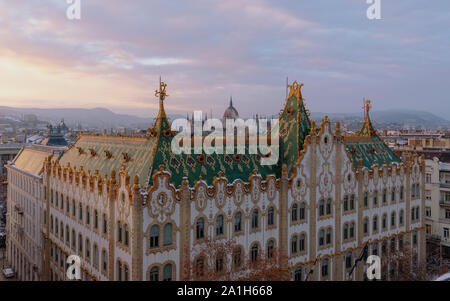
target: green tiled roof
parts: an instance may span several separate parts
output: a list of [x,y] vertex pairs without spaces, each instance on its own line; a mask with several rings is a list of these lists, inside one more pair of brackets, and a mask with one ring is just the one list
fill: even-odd
[[293,164],[296,163],[300,152],[303,148],[303,144],[306,137],[310,132],[311,127],[311,123],[305,108],[302,96],[300,90],[301,86],[294,82],[287,100],[284,108],[280,115],[280,141],[282,154],[280,156],[282,160],[282,163],[286,163],[289,171]]
[[380,166],[384,163],[388,165],[392,163],[400,163],[401,159],[390,149],[378,135],[372,124],[369,114],[370,105],[370,101],[366,101],[365,115],[365,119],[359,132],[352,136],[346,137],[344,139],[347,149],[350,153],[354,167],[358,168],[358,161],[361,160],[364,167],[370,168],[376,162]]

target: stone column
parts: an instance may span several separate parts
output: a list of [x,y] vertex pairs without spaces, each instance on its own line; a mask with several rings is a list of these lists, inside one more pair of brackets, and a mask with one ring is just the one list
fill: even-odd
[[116,176],[115,170],[111,170],[111,178],[107,184],[108,190],[109,206],[108,231],[108,241],[109,245],[108,258],[108,277],[111,282],[115,280],[115,237],[116,222],[115,224],[115,209],[117,194],[117,189],[115,176]]
[[132,254],[132,280],[137,281],[143,281],[143,273],[142,269],[143,263],[143,199],[140,193],[139,178],[136,174],[133,181],[132,194],[132,224],[133,230],[131,238]]
[[190,193],[189,184],[186,178],[183,178],[182,184],[180,190],[181,194],[180,207],[180,211],[179,238],[179,256],[180,260],[179,273],[179,279],[176,280],[186,281],[190,279],[190,264],[190,233],[191,225],[190,221],[191,217],[190,208],[191,200]]
[[280,189],[279,208],[280,215],[279,236],[279,248],[280,256],[281,260],[280,265],[281,268],[287,268],[288,262],[286,259],[288,258],[288,249],[289,245],[288,238],[288,181],[287,168],[286,164],[282,164],[282,173],[280,181],[281,181]]

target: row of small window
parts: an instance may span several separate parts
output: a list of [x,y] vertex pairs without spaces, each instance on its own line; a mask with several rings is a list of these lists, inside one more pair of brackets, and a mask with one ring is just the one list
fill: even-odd
[[[326,278],[329,274],[329,258],[324,258],[320,265],[321,276]],[[351,269],[354,263],[352,259],[353,259],[353,255],[351,251],[348,251],[345,256],[345,269]],[[303,271],[302,266],[298,266],[294,272],[294,281],[300,281],[304,280]],[[387,254],[387,241],[382,241],[381,252],[383,256]],[[391,251],[396,250],[396,238],[394,237],[390,239]],[[378,243],[374,243],[372,246],[372,255],[378,255]],[[399,236],[398,241],[398,246],[399,250],[403,250],[403,236]],[[413,245],[416,246],[418,241],[418,235],[416,231],[413,234]],[[369,254],[365,254],[364,261]],[[306,270],[304,274],[307,274]]]
[[[62,238],[63,236],[63,223],[61,220],[60,224],[61,228],[61,233],[59,230],[58,223],[58,219],[57,217],[53,217],[53,215],[50,215],[50,231],[56,235],[57,237],[59,233],[59,231]],[[103,214],[103,234],[107,234],[107,219],[106,214]],[[96,211],[95,217],[94,228],[98,228],[98,216]],[[44,224],[46,224],[45,216],[47,215],[44,215]]]
[[[204,218],[201,217],[196,220],[196,238],[201,239],[205,237],[205,223]],[[223,215],[218,215],[215,222],[216,226],[216,236],[224,235],[224,219]],[[242,212],[237,212],[234,216],[234,232],[238,233],[238,232],[242,231]],[[259,209],[254,209],[252,213],[251,220],[251,228],[255,230],[259,228]],[[267,213],[267,225],[271,226],[275,225],[275,213],[273,207],[269,207]]]
[[[296,204],[292,205],[291,216],[292,221],[304,220],[306,217],[306,211],[305,213],[306,206],[304,202],[300,203],[300,207]],[[322,198],[319,202],[319,216],[327,216],[331,215],[332,209],[332,201],[333,200],[329,199],[325,202]],[[343,208],[344,212],[347,211],[351,211],[355,209],[355,195],[354,194],[350,195],[344,195]],[[373,196],[373,200],[374,206],[378,205],[377,197],[379,192],[374,191]],[[368,194],[367,190],[364,194],[364,206],[367,207],[368,205]],[[383,191],[383,203],[387,203],[387,191],[385,188]],[[396,199],[396,190],[397,189],[393,188],[391,199],[394,203]],[[403,200],[403,186],[401,186],[400,191],[400,199]]]
[[[232,256],[232,268],[235,270],[239,270],[243,265],[243,252],[242,247],[239,246],[233,249]],[[206,261],[202,255],[195,260],[194,272],[197,278],[197,279],[201,279],[205,274],[205,267]],[[225,273],[225,261],[226,255],[222,252],[220,252],[215,255],[214,269],[216,273]],[[250,263],[257,264],[260,260],[263,255],[261,251],[258,243],[254,242],[250,248]],[[273,258],[275,253],[275,241],[271,239],[267,243],[267,251],[265,255],[267,258],[269,260]]]
[[[369,218],[365,216],[363,223],[363,233],[367,235],[369,232]],[[373,225],[372,229],[375,233],[379,231],[378,224],[378,216],[374,216],[373,219]],[[382,229],[386,231],[388,223],[387,218],[387,214],[384,214],[382,218]],[[396,213],[395,211],[391,213],[391,228],[397,227],[396,226]],[[403,226],[404,222],[404,211],[400,209],[399,218],[399,226]]]
[[[89,206],[86,206],[84,211],[83,209],[83,205],[79,202],[78,211],[78,219],[80,222],[84,222],[87,227],[90,227],[91,223],[91,211]],[[99,228],[99,213],[97,209],[94,209],[93,213],[93,217],[92,221],[94,230]],[[107,234],[107,222],[106,215],[104,212],[103,217],[103,234]],[[72,217],[76,219],[76,201],[72,199]],[[66,205],[66,213],[69,214],[70,212],[69,199],[67,196]],[[61,205],[60,209],[63,210],[63,201],[61,201]],[[56,204],[56,208],[58,208],[57,205],[57,201]],[[85,213],[83,217],[83,212]]]
[[[57,245],[51,244],[50,249],[50,257],[54,260],[55,264],[59,265],[61,269],[67,270],[68,266],[67,257],[64,253]],[[98,269],[100,268],[99,263],[100,258],[99,257],[99,249],[97,244],[93,244],[92,251],[92,262],[95,268]],[[104,248],[101,253],[101,257],[102,263],[101,268],[101,272],[105,274],[108,268],[108,261],[107,252]],[[91,261],[91,245],[89,239],[86,239],[85,244],[85,249],[84,260],[90,263]],[[83,243],[81,234],[79,234],[79,255],[83,254]],[[75,231],[72,232],[75,234]]]

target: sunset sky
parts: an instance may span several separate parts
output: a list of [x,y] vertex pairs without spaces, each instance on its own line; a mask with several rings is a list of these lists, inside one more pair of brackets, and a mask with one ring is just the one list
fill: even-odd
[[196,1],[122,0],[81,0],[81,20],[68,20],[66,16],[67,0],[0,0],[0,105],[20,107],[79,107],[84,108],[105,107],[117,112],[149,117],[155,114],[158,104],[154,94],[160,75],[168,85],[167,112],[173,114],[199,109],[219,115],[227,107],[230,94],[241,116],[248,117],[255,113],[272,114],[278,113],[284,103],[286,78],[304,83],[303,94],[308,108],[314,112],[362,112],[362,97],[372,99],[374,110],[406,109],[425,110],[450,120],[450,0],[382,0],[382,20],[368,20],[366,0],[269,0],[223,1],[201,0]]

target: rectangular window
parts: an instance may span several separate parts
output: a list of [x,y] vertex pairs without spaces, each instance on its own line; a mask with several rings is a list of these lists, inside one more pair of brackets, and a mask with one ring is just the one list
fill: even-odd
[[449,238],[449,228],[444,228],[444,238]]

